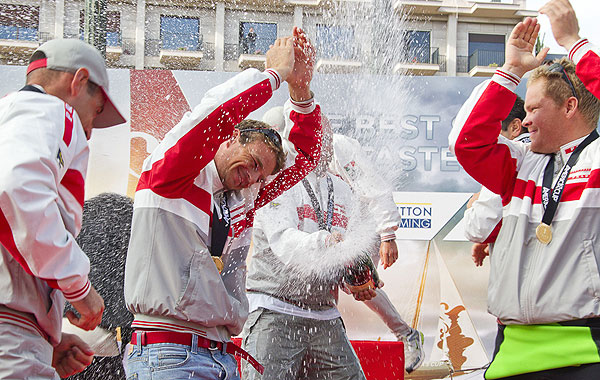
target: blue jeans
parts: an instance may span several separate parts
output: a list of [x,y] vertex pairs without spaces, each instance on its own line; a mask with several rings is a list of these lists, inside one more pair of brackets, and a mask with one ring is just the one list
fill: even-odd
[[151,344],[145,346],[133,345],[127,360],[127,380],[163,380],[186,379],[211,380],[240,380],[237,368],[237,363],[233,355],[214,350],[197,347],[197,336],[194,336],[191,346],[167,343]]

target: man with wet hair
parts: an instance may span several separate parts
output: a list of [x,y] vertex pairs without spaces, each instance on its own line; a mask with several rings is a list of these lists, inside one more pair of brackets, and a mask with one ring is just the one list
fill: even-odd
[[[569,57],[541,67],[548,48],[534,56],[532,52],[540,28],[536,19],[526,18],[514,28],[507,42],[505,63],[490,80],[477,87],[459,112],[449,140],[459,162],[474,179],[501,196],[504,207],[502,223],[490,260],[490,279],[488,287],[488,309],[499,321],[494,358],[485,374],[486,379],[600,379],[599,337],[600,333],[600,274],[598,263],[599,233],[600,141],[596,130],[600,108],[600,50],[586,39],[580,39],[577,18],[568,0],[551,0],[539,12],[548,16],[556,41],[569,52]],[[531,144],[526,145],[498,139],[502,121],[508,114],[516,96],[514,92],[524,74],[531,70],[525,100],[526,116],[522,124],[530,131]]]
[[104,128],[126,122],[108,96],[108,77],[103,57],[94,47],[76,39],[56,39],[44,43],[33,53],[27,68],[26,86],[0,99],[0,378],[17,378],[56,379],[80,371],[91,362],[93,353],[89,347],[72,335],[60,333],[65,299],[69,301],[79,315],[71,311],[66,315],[72,323],[86,330],[93,330],[101,321],[105,304],[88,279],[90,267],[88,258],[75,240],[80,228],[89,150],[88,141],[94,128]]
[[[465,223],[465,235],[468,240],[475,243],[472,247],[472,257],[476,266],[483,266],[483,261],[489,254],[492,247],[491,245],[496,238],[501,225],[502,213],[502,200],[500,196],[483,187],[481,191],[473,195],[467,204],[467,208],[464,215]],[[502,121],[502,126],[499,139],[505,138],[517,142],[528,143],[530,142],[528,130],[521,124],[525,117],[524,102],[518,95],[507,118]]]
[[[320,107],[315,104],[310,87],[314,58],[314,49],[301,29],[294,28],[294,36],[277,39],[267,54],[265,72],[249,69],[207,92],[200,103],[175,126],[146,160],[136,191],[131,237],[125,272],[125,297],[128,308],[134,315],[131,350],[128,354],[127,373],[139,379],[157,378],[238,379],[235,354],[247,360],[260,371],[262,366],[230,340],[240,332],[249,313],[245,291],[245,262],[249,246],[255,211],[294,185],[316,166],[320,151]],[[283,80],[287,81],[290,94],[289,107],[294,125],[290,137],[296,148],[292,166],[285,168],[281,137],[265,123],[251,121],[241,122],[247,115],[267,102]],[[276,178],[269,182],[268,178],[276,174]]]
[[[329,273],[327,261],[322,259],[344,239],[351,210],[355,201],[351,188],[342,180],[328,172],[329,164],[333,156],[332,133],[327,123],[323,123],[322,151],[318,166],[299,183],[258,211],[253,236],[254,247],[246,285],[251,313],[242,333],[243,347],[266,367],[262,375],[246,363],[242,363],[242,378],[246,380],[260,379],[264,380],[287,379],[366,379],[357,357],[347,337],[341,316],[336,306],[338,287],[342,281],[343,271],[332,271],[331,278],[315,278],[305,275],[298,275],[298,267],[293,260],[294,256],[319,260],[323,273]],[[357,300],[372,299],[376,294],[373,288],[357,289],[352,293]]]

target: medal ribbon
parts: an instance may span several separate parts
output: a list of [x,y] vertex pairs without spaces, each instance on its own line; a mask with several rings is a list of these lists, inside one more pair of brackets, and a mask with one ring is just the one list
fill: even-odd
[[306,178],[303,179],[302,182],[308,194],[316,214],[317,220],[319,226],[319,230],[324,230],[331,231],[333,217],[334,205],[333,183],[329,175],[327,175],[328,195],[328,207],[327,220],[323,217],[321,209],[320,204],[310,184]]
[[213,207],[213,212],[211,234],[211,256],[221,256],[226,242],[230,227],[230,212],[227,203],[227,196],[224,192],[220,204],[222,218],[219,218],[216,206]]
[[592,142],[599,137],[598,133],[595,129],[573,152],[566,163],[561,170],[556,183],[554,189],[551,188],[552,184],[554,167],[554,155],[550,155],[550,159],[546,166],[544,173],[542,187],[542,204],[545,210],[542,219],[543,224],[550,225],[555,214],[569,174],[572,168],[576,163],[582,151]]

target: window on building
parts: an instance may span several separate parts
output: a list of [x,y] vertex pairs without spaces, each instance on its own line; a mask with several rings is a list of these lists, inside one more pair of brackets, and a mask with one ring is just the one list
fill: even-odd
[[403,48],[403,61],[409,63],[431,63],[430,31],[408,31],[403,34],[403,40],[402,44]]
[[273,44],[277,38],[277,23],[240,22],[239,31],[239,43],[241,54],[266,54],[269,48],[269,46]]
[[476,66],[494,66],[496,65],[501,66],[504,64],[505,54],[505,35],[475,34],[469,34],[469,44],[468,48],[469,58],[469,70]]
[[196,18],[189,18],[170,16],[161,16],[161,43],[162,49],[177,50],[182,50],[197,51],[201,49],[202,45],[202,41],[200,31],[200,21]]
[[[120,18],[120,12],[116,11],[107,11],[106,14],[106,46],[121,46]],[[80,15],[80,39],[84,39],[85,10],[81,10]]]
[[348,26],[330,25],[318,24],[317,23],[316,44],[318,55],[324,58],[351,59],[356,59],[358,56],[358,47],[355,41],[354,27]]
[[39,7],[7,4],[0,4],[0,39],[38,41],[39,14]]

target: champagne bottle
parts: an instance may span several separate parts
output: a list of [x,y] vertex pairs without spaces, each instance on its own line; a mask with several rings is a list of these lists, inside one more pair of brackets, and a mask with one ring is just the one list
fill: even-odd
[[351,292],[356,292],[370,288],[371,289],[376,289],[380,284],[380,279],[376,269],[370,256],[368,253],[363,251],[356,260],[348,265],[345,271],[344,280]]

